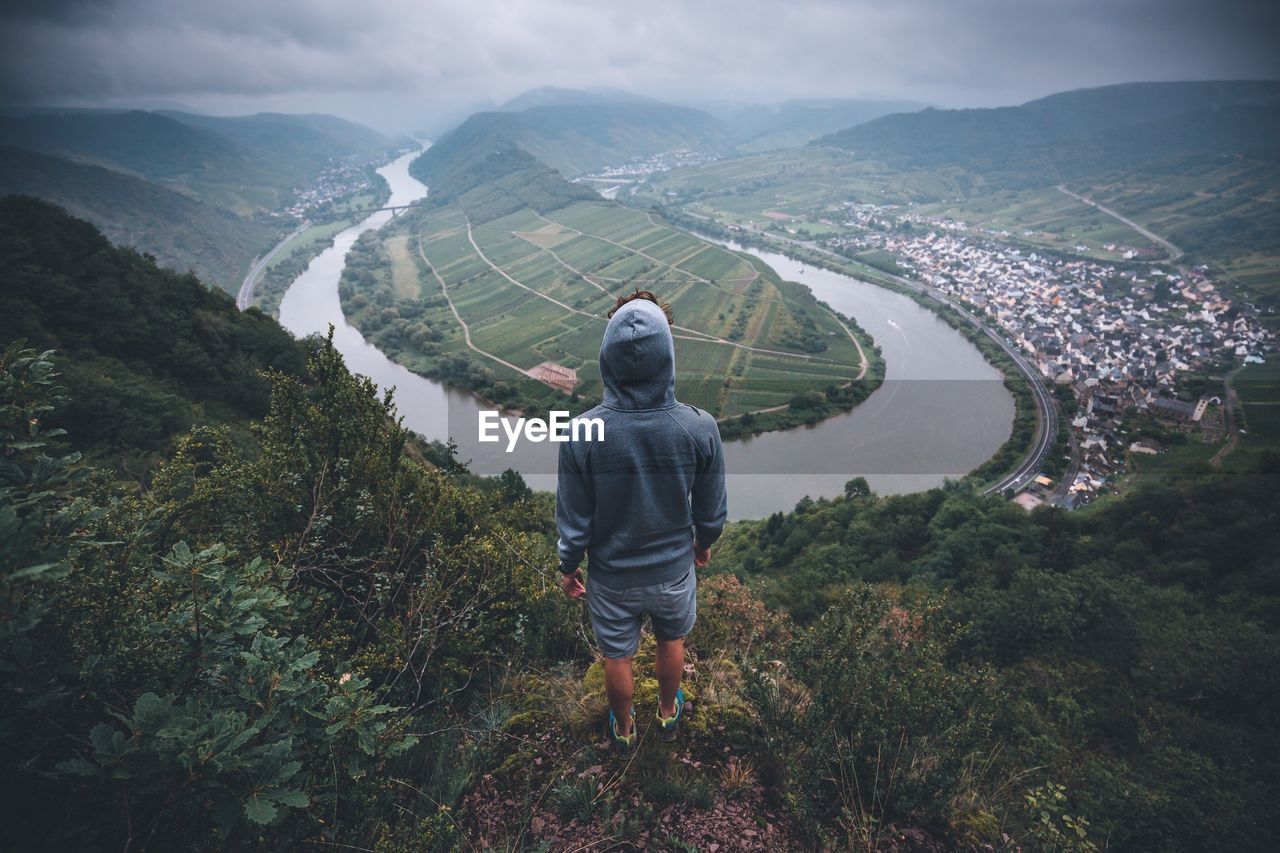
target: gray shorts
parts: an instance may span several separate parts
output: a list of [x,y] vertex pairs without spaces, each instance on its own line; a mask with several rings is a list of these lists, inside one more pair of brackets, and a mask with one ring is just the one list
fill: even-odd
[[608,658],[626,658],[634,655],[638,646],[643,616],[649,615],[655,636],[662,641],[686,637],[696,623],[696,571],[691,567],[684,577],[663,583],[627,589],[613,589],[591,582],[588,572],[587,593],[587,609],[600,651]]

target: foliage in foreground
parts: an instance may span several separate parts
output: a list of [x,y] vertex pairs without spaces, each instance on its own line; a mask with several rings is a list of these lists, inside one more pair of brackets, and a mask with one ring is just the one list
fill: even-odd
[[331,343],[323,343],[311,358],[312,387],[277,373],[269,415],[257,430],[257,453],[240,452],[217,430],[199,429],[183,440],[146,493],[75,482],[76,460],[41,441],[36,427],[55,400],[49,358],[12,348],[3,359],[4,464],[0,519],[7,537],[0,589],[0,736],[7,838],[19,848],[286,848],[308,839],[368,843],[394,821],[397,801],[408,792],[426,809],[435,792],[422,769],[453,743],[438,730],[494,672],[518,664],[525,649],[543,655],[568,645],[565,635],[543,633],[539,627],[571,624],[548,614],[563,606],[533,568],[551,560],[519,525],[520,503],[460,488],[404,456],[405,434],[371,384],[348,375]]
[[[1090,821],[1092,837],[1120,850],[1261,849],[1280,829],[1275,793],[1279,778],[1280,624],[1280,544],[1275,537],[1280,511],[1280,466],[1273,456],[1248,473],[1189,471],[1179,478],[1147,483],[1122,500],[1072,513],[1049,509],[1030,513],[997,498],[981,498],[960,487],[878,499],[857,489],[837,500],[801,501],[793,512],[735,526],[717,553],[718,565],[735,570],[773,606],[783,608],[801,623],[824,624],[829,607],[843,608],[849,586],[867,583],[911,597],[944,594],[942,618],[965,627],[950,649],[947,668],[978,666],[993,675],[1000,696],[986,741],[992,780],[1015,779],[1064,785],[1070,799],[1063,813]],[[1038,810],[1058,798],[1040,796]]]
[[[0,358],[0,748],[7,848],[290,849],[312,841],[382,850],[450,849],[480,839],[519,846],[647,837],[653,845],[774,843],[875,849],[912,844],[977,849],[1259,849],[1275,831],[1277,702],[1275,527],[1280,490],[1273,467],[1252,476],[1208,477],[1151,486],[1107,510],[1032,513],[957,489],[877,500],[858,482],[836,501],[802,501],[794,513],[734,526],[714,562],[746,578],[765,600],[728,573],[704,577],[691,655],[689,730],[673,751],[646,739],[634,761],[614,765],[598,732],[604,706],[600,664],[588,664],[580,616],[553,585],[549,503],[511,474],[480,489],[445,466],[420,465],[388,398],[347,372],[330,342],[313,341],[307,381],[273,373],[270,408],[247,450],[220,429],[199,428],[184,436],[145,492],[86,469],[45,425],[63,398],[49,356],[11,346]],[[656,699],[649,642],[639,658],[638,705],[643,720]]]

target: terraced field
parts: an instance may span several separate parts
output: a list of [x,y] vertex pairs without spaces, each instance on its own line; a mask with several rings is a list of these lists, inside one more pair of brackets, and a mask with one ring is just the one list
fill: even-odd
[[[608,311],[617,296],[639,289],[651,290],[674,307],[679,397],[722,418],[786,407],[795,395],[842,386],[865,375],[865,358],[853,333],[802,286],[782,282],[766,266],[671,227],[648,213],[608,203],[582,202],[542,215],[528,209],[481,224],[471,223],[461,209],[453,206],[417,213],[380,233],[375,275],[348,276],[345,295],[357,318],[388,329],[378,343],[415,370],[460,354],[477,369],[491,372],[503,392],[541,379],[537,390],[520,394],[549,403],[573,390],[578,399],[591,401],[603,393],[596,358]],[[565,383],[548,382],[548,374],[577,377]]]
[[1280,443],[1280,366],[1273,364],[1252,364],[1243,369],[1236,378],[1234,384],[1243,408],[1244,421],[1250,435],[1259,439],[1265,439],[1273,443]]

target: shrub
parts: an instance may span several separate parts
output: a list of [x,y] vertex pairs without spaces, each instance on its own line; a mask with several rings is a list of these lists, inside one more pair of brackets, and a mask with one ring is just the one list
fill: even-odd
[[747,690],[759,713],[765,754],[775,763],[774,773],[791,788],[799,814],[816,837],[833,827],[839,838],[825,840],[838,846],[852,845],[867,829],[883,822],[946,815],[965,781],[971,759],[986,748],[993,710],[993,683],[987,672],[948,662],[959,632],[940,618],[936,603],[908,611],[868,585],[851,588],[787,649],[782,669],[761,665],[752,673]]
[[270,414],[255,430],[256,446],[241,449],[225,429],[200,428],[182,438],[145,493],[77,474],[74,456],[49,457],[43,416],[59,403],[49,359],[11,348],[0,357],[0,532],[7,534],[0,564],[0,794],[9,809],[4,834],[20,848],[293,849],[308,843],[416,848],[446,842],[457,827],[440,805],[456,802],[480,740],[458,723],[476,691],[525,654],[573,647],[566,603],[545,568],[553,565],[549,544],[527,526],[528,496],[513,500],[509,489],[491,495],[453,483],[445,473],[411,461],[390,398],[347,372],[331,341],[315,342],[308,383],[274,374]]
[[698,619],[689,642],[704,659],[714,653],[746,653],[757,647],[773,647],[787,639],[789,633],[784,619],[776,612],[771,610],[732,574],[720,574],[698,579]]

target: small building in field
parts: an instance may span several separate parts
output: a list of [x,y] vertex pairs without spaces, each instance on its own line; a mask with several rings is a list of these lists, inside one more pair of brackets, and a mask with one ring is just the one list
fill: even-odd
[[572,393],[579,383],[575,369],[564,366],[551,361],[544,361],[533,368],[530,372],[532,377],[567,394]]

